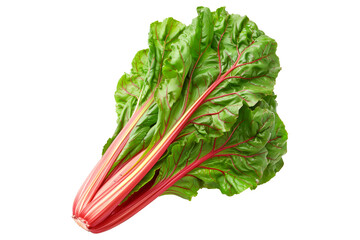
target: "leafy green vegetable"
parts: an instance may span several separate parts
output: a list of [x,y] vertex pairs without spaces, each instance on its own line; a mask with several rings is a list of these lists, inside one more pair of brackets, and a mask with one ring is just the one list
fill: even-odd
[[249,188],[254,189],[259,185],[270,180],[283,166],[282,156],[286,153],[287,134],[283,123],[276,112],[276,97],[273,92],[276,78],[280,69],[279,60],[275,53],[277,45],[275,41],[266,35],[251,21],[245,16],[230,15],[222,7],[213,12],[204,7],[198,7],[198,15],[188,27],[171,18],[151,24],[149,36],[149,49],[138,51],[132,63],[133,67],[130,74],[124,74],[119,81],[115,97],[117,103],[118,125],[114,135],[104,146],[103,157],[85,182],[74,202],[74,218],[80,226],[94,233],[105,231],[123,222],[136,213],[160,195],[173,194],[189,200],[196,195],[200,188],[218,189],[224,194],[231,196]]

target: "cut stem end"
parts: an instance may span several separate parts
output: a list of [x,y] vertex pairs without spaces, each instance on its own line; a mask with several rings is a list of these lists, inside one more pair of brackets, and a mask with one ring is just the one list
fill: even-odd
[[86,221],[86,220],[83,219],[75,216],[73,216],[74,221],[82,228],[87,231],[89,231],[89,227],[88,229],[89,226]]

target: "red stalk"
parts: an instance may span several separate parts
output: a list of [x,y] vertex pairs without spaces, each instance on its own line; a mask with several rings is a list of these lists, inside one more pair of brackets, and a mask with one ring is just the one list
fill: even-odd
[[[121,131],[111,144],[100,160],[96,165],[85,181],[82,186],[79,190],[73,204],[73,215],[75,219],[80,215],[83,210],[92,200],[101,186],[108,173],[115,162],[119,154],[123,149],[127,142],[129,138],[129,134],[141,117],[151,105],[153,101],[153,97],[150,97],[144,104],[143,106],[136,110],[128,122]],[[81,222],[86,222],[83,220],[78,220]],[[78,221],[76,222],[80,225]]]
[[117,166],[105,180],[103,185],[99,189],[94,197],[94,199],[96,199],[104,195],[103,193],[110,187],[115,183],[123,180],[127,175],[127,174],[131,169],[139,160],[145,151],[144,150],[140,152],[135,156],[126,162]]

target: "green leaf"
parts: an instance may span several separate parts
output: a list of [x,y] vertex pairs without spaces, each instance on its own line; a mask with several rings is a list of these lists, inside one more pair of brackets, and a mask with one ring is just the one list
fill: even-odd
[[161,161],[157,182],[173,178],[187,168],[194,168],[187,173],[185,179],[181,179],[174,184],[185,188],[179,189],[175,193],[174,188],[169,188],[164,194],[174,194],[182,197],[188,199],[196,195],[196,190],[202,187],[219,189],[224,194],[230,196],[241,192],[248,188],[255,188],[260,181],[268,164],[267,156],[268,152],[266,146],[270,138],[274,127],[275,119],[275,115],[272,111],[258,107],[253,110],[245,106],[240,109],[238,119],[231,131],[218,138],[205,140],[200,143],[188,144],[184,146],[176,142],[170,146],[168,152]]
[[[167,179],[186,167],[190,160],[197,156],[196,151],[200,151],[200,143],[204,144],[212,139],[220,139],[227,136],[247,111],[249,107],[256,109],[256,121],[260,117],[257,112],[263,111],[260,107],[256,108],[262,100],[272,95],[276,76],[280,70],[278,57],[276,55],[276,42],[257,28],[256,24],[250,21],[246,16],[230,15],[222,8],[213,13],[206,8],[198,8],[198,15],[179,37],[168,56],[174,56],[169,60],[165,60],[162,75],[165,79],[157,90],[155,96],[158,106],[158,118],[155,131],[151,131],[153,145],[167,134],[183,115],[220,76],[226,75],[226,79],[217,86],[189,119],[185,127],[178,136],[158,164],[149,172],[149,176],[141,180],[132,193],[139,189],[152,179],[156,170],[160,171],[157,179]],[[241,156],[232,157],[232,161],[227,157],[219,157],[206,161],[205,165],[195,171],[197,177],[187,178],[183,183],[181,179],[177,183],[178,187],[172,187],[165,194],[176,194],[184,198],[189,199],[196,195],[197,189],[202,187],[213,188],[219,188],[224,194],[231,195],[240,192],[248,187],[255,188],[261,180],[264,170],[268,174],[274,168],[268,166],[266,142],[262,141],[261,149],[257,148],[258,142],[254,141],[253,147],[258,150],[253,157],[243,158],[242,162],[253,161],[255,166],[259,165],[259,169],[244,169],[236,164]],[[268,105],[261,108],[274,119],[275,110]],[[168,88],[176,85],[181,92],[181,98]],[[236,168],[242,169],[245,173],[240,181],[236,173]],[[230,164],[234,166],[232,170],[220,167]],[[189,70],[184,81],[184,71],[180,71],[181,68]],[[214,174],[219,181],[211,181]],[[250,127],[245,125],[244,132]],[[193,178],[193,185],[188,183]],[[179,59],[179,57],[180,53],[185,54]],[[246,152],[246,148],[238,151]],[[180,87],[179,82],[184,83]],[[242,137],[248,136],[244,133]]]
[[[266,145],[266,149],[268,150],[267,161],[268,161],[268,165],[264,172],[263,176],[261,179],[259,185],[267,182],[276,175],[284,165],[283,161],[282,156],[286,154],[287,150],[287,143],[288,135],[286,130],[284,124],[276,112],[275,115],[275,125],[272,132],[271,137]],[[269,97],[265,100],[267,103],[269,108],[274,110],[275,112],[276,104],[275,96]]]
[[170,124],[172,119],[178,120],[185,104],[187,90],[189,93],[188,105],[194,103],[209,87],[218,77],[229,72],[226,80],[213,90],[202,105],[197,110],[193,115],[187,126],[181,133],[178,138],[186,136],[182,141],[187,142],[191,136],[196,142],[211,137],[219,137],[225,132],[229,131],[237,119],[239,110],[244,104],[253,106],[264,97],[272,94],[276,78],[280,69],[278,58],[275,53],[276,49],[276,42],[272,39],[264,35],[262,31],[258,30],[257,26],[246,17],[241,17],[238,15],[228,15],[222,7],[214,13],[214,34],[212,45],[201,57],[197,65],[193,67],[193,72],[189,70],[189,76],[185,83],[190,86],[183,89],[183,94],[185,98],[176,105],[171,117]]
[[[169,79],[163,77],[163,71],[168,72],[170,68],[174,67],[180,71],[183,69],[181,65],[181,44],[179,44],[179,37],[184,30],[186,26],[178,21],[177,21],[172,18],[168,18],[161,22],[157,21],[151,24],[148,41],[149,47],[149,59],[150,67],[146,79],[146,88],[144,88],[140,102],[142,103],[147,100],[150,96],[158,87],[165,86],[170,82],[172,83],[176,80],[178,80],[177,77],[171,75]],[[179,96],[178,89],[172,94]],[[171,66],[164,67],[167,63]]]

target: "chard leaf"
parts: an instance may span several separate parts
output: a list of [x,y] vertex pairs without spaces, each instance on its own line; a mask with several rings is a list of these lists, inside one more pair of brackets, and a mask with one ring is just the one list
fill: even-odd
[[[192,116],[187,126],[179,135],[177,139],[184,137],[183,142],[189,141],[188,138],[192,137],[197,141],[211,137],[217,137],[230,130],[237,119],[239,110],[243,105],[253,106],[264,97],[272,94],[277,75],[280,70],[278,58],[275,53],[277,44],[274,40],[264,35],[262,31],[258,30],[257,26],[246,17],[241,17],[238,15],[230,15],[222,8],[216,11],[213,15],[215,24],[214,29],[214,37],[212,42],[212,46],[201,58],[198,65],[194,68],[193,75],[188,77],[187,82],[191,82],[189,86],[191,94],[189,98],[189,103],[195,102],[209,87],[214,82],[218,76],[229,72],[225,80],[220,83],[209,95],[203,103]],[[175,115],[181,113],[180,109],[175,109]],[[184,106],[183,101],[178,104]]]
[[[192,62],[182,88],[181,96],[170,107],[169,102],[170,95],[162,95],[160,87],[155,98],[158,105],[158,119],[153,137],[151,146],[156,144],[160,139],[173,130],[173,126],[177,124],[186,111],[190,109],[218,79],[223,79],[208,95],[186,123],[183,130],[178,135],[173,143],[177,146],[172,151],[172,144],[164,156],[174,151],[176,156],[180,156],[180,149],[192,146],[204,142],[227,135],[239,120],[239,113],[243,107],[253,107],[262,99],[273,94],[275,79],[280,69],[278,57],[276,55],[276,41],[264,35],[262,31],[258,30],[257,26],[246,17],[241,17],[237,15],[230,15],[222,8],[212,14],[208,8],[198,8],[198,16],[179,38],[185,44],[182,49],[190,49]],[[257,156],[251,160],[264,163],[257,179],[258,183],[265,168],[267,150],[264,143],[264,153]],[[187,187],[195,194],[196,186],[211,188],[217,186],[198,177],[199,183]],[[156,171],[160,169],[159,178],[164,174],[161,170],[163,159],[153,167],[148,174],[154,176]],[[153,177],[144,177],[129,195],[137,191]],[[223,186],[222,191],[229,195],[239,192],[240,188],[226,192]],[[253,178],[247,186],[255,187],[257,183]],[[210,172],[211,168],[198,172]],[[181,164],[175,169],[181,169]],[[220,157],[214,161],[221,161]],[[186,154],[192,151],[187,149]],[[223,172],[217,170],[217,174]],[[188,199],[190,195],[184,196]]]
[[[274,116],[272,125],[268,119],[265,124],[262,128],[267,128],[266,134],[257,134],[263,136],[262,140],[258,141],[254,139],[257,145],[248,142],[247,147],[239,149],[233,148],[226,153],[222,152],[220,155],[238,154],[242,156],[233,155],[211,158],[176,182],[176,183],[163,193],[163,195],[173,194],[189,200],[193,197],[197,195],[197,191],[202,188],[217,188],[223,193],[230,196],[239,193],[248,188],[254,189],[258,185],[265,183],[275,176],[278,171],[282,168],[283,164],[282,156],[286,153],[287,132],[283,123],[276,112],[276,96],[272,95],[266,97],[254,107],[252,116],[248,114],[244,114],[244,107],[239,114],[239,118],[248,118],[247,124],[251,118],[250,125],[254,125],[254,121],[262,115],[262,119],[258,124],[264,124],[264,120],[265,115],[261,112],[265,111],[269,114],[272,112]],[[168,167],[172,168],[175,164],[171,165],[168,161],[174,153],[163,158],[162,167],[164,169]],[[248,128],[254,130],[253,127],[246,128],[244,123],[242,131],[239,125],[238,134],[246,133]],[[194,155],[198,154],[199,150],[194,148]],[[239,139],[236,142],[244,143],[244,139]],[[268,133],[271,132],[270,137],[265,143]],[[177,155],[178,153],[183,149],[178,147]],[[177,146],[175,141],[172,146]],[[236,147],[246,146],[241,144]],[[189,166],[189,160],[187,159],[187,163]],[[175,147],[171,150],[176,151]],[[260,111],[255,114],[256,111]]]
[[[149,47],[149,56],[150,68],[147,75],[145,89],[144,87],[140,103],[145,102],[159,86],[165,86],[178,80],[177,76],[169,75],[164,76],[163,72],[169,72],[169,69],[174,68],[179,71],[183,71],[183,67],[181,63],[181,42],[179,45],[179,37],[184,30],[186,26],[180,22],[175,20],[172,18],[168,18],[161,22],[157,21],[151,24],[148,41]],[[179,89],[173,89],[173,95],[178,97],[180,94],[181,88]],[[187,74],[186,70],[183,74]],[[168,64],[170,66],[163,66]]]
[[230,196],[241,192],[248,188],[255,188],[260,181],[268,164],[267,156],[268,152],[266,146],[271,136],[272,131],[274,127],[275,115],[272,111],[258,107],[253,110],[245,106],[239,110],[239,117],[231,131],[218,138],[202,140],[200,144],[194,143],[183,146],[175,142],[169,148],[169,153],[162,160],[157,181],[159,182],[177,177],[183,173],[184,169],[193,169],[185,175],[187,177],[176,182],[175,185],[163,193],[168,194],[174,194],[187,199],[191,199],[191,197],[196,195],[196,190],[202,187],[209,188],[217,188],[224,194]]

